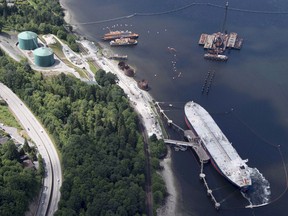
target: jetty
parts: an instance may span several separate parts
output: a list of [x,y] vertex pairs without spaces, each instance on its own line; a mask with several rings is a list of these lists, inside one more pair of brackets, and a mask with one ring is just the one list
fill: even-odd
[[[163,118],[167,121],[168,126],[172,127],[174,129],[179,132],[183,132],[184,136],[188,141],[189,142],[176,140],[168,139],[163,139],[164,142],[173,146],[176,152],[180,150],[184,151],[188,148],[186,147],[191,147],[197,155],[199,159],[201,165],[200,174],[199,173],[200,180],[202,180],[204,185],[207,192],[207,196],[211,198],[211,200],[214,204],[215,209],[218,210],[220,209],[220,203],[218,202],[213,194],[213,192],[210,188],[206,179],[206,175],[204,173],[204,164],[209,162],[210,161],[210,157],[204,149],[202,145],[201,144],[202,141],[194,131],[190,130],[185,130],[176,124],[165,114],[164,110],[160,107],[159,103],[162,103],[160,102],[155,102],[155,105],[157,109],[160,113]],[[172,107],[172,104],[169,104],[170,107]]]

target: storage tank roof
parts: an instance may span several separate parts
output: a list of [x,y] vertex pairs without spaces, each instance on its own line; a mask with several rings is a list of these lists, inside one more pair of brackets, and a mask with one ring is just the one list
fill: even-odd
[[41,47],[36,49],[35,49],[33,53],[35,54],[33,55],[42,56],[49,56],[53,54],[53,50],[51,48],[45,47]]
[[33,32],[29,31],[25,31],[23,32],[22,32],[18,34],[18,38],[20,38],[24,40],[34,39],[37,38],[37,34]]

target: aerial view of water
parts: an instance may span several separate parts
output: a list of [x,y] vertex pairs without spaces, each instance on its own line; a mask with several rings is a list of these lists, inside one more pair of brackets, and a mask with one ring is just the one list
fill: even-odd
[[[151,88],[150,92],[156,101],[162,102],[163,108],[168,116],[181,127],[186,128],[184,120],[184,106],[187,101],[192,100],[198,103],[208,111],[243,159],[249,159],[248,163],[254,185],[253,189],[244,195],[214,170],[210,163],[204,167],[209,185],[212,189],[217,201],[221,203],[221,210],[215,211],[213,204],[207,196],[203,185],[199,180],[199,164],[191,151],[181,152],[172,151],[172,167],[176,180],[178,195],[177,215],[272,215],[282,216],[287,215],[288,206],[287,181],[286,167],[288,160],[288,55],[287,49],[288,27],[288,4],[286,0],[241,0],[230,0],[225,29],[229,32],[237,32],[244,40],[242,50],[230,50],[226,53],[229,57],[227,63],[208,61],[203,58],[204,50],[198,43],[201,33],[212,33],[220,31],[223,25],[226,0],[208,0],[192,6],[193,1],[183,0],[148,0],[142,1],[124,0],[120,1],[114,0],[61,0],[62,4],[71,11],[73,21],[78,31],[90,39],[99,42],[102,36],[110,30],[130,30],[140,34],[137,46],[111,49],[116,53],[128,55],[128,63],[136,69],[136,79],[147,79]],[[208,71],[215,73],[211,88],[208,94],[201,92]],[[171,13],[157,14],[166,11]],[[172,108],[166,104],[173,104]]]

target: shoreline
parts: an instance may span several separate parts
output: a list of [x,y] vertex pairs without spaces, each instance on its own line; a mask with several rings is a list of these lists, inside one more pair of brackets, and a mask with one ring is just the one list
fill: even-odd
[[173,173],[172,166],[171,153],[172,149],[168,147],[168,151],[167,155],[164,159],[160,161],[160,165],[164,167],[164,168],[160,173],[165,183],[167,190],[168,195],[165,200],[165,204],[159,208],[157,210],[157,215],[162,216],[172,216],[176,215],[177,211],[177,192],[175,184],[175,179]]
[[[164,159],[160,161],[160,164],[164,169],[159,173],[162,177],[165,183],[168,195],[165,200],[165,204],[157,209],[157,215],[164,216],[176,215],[177,199],[178,196],[177,191],[175,184],[175,180],[172,169],[171,150],[172,149],[168,148],[168,154]],[[137,100],[133,100],[133,96],[135,96],[131,91],[135,92],[134,88],[129,88],[135,84],[130,84],[137,81],[133,79],[135,78],[131,78],[121,75],[123,74],[118,67],[115,61],[104,58],[106,63],[106,65],[97,58],[97,62],[101,67],[104,71],[107,64],[109,65],[110,72],[116,74],[120,81],[118,84],[124,91],[128,95],[131,102],[135,101]],[[65,0],[59,0],[60,5],[63,9],[65,15],[64,18],[65,22],[73,27],[73,32],[77,30],[75,29],[75,25],[72,24],[74,20],[72,15],[69,9],[65,4]],[[145,107],[141,107],[138,102],[137,106],[130,104],[135,110],[138,114],[139,118],[146,119],[146,125],[144,124],[145,129],[149,136],[149,131],[147,125],[152,123],[147,122],[151,117],[143,115],[141,111],[145,109],[146,112]],[[139,91],[141,96],[145,102],[146,99],[149,102],[153,101],[153,97],[148,92]],[[82,35],[77,32],[80,36],[84,36],[82,33]],[[129,87],[127,84],[128,82],[130,85]]]

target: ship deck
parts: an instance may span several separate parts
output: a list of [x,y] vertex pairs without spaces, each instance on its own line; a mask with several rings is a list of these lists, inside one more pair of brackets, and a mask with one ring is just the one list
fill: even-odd
[[247,168],[246,161],[241,159],[237,152],[215,122],[207,111],[199,105],[191,101],[186,104],[185,109],[185,113],[188,120],[195,131],[201,140],[204,146],[217,165],[225,176],[241,186],[243,183],[243,174],[245,178],[248,175],[243,167]]

